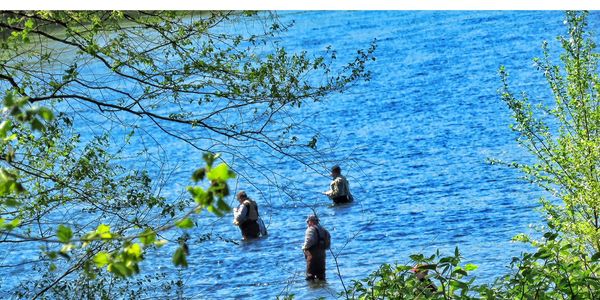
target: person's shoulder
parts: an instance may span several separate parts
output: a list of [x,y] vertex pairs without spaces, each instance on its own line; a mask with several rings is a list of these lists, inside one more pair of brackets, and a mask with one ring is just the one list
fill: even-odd
[[347,179],[343,176],[341,175],[337,177],[334,180],[334,181],[339,182],[347,182]]

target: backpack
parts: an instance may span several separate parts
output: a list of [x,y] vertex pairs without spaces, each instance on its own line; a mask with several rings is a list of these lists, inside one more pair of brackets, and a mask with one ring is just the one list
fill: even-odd
[[252,200],[248,199],[243,202],[243,205],[247,206],[246,217],[248,220],[255,221],[259,218],[258,207],[258,205]]
[[[319,242],[326,250],[330,249],[331,241],[331,237],[329,232],[324,228],[320,226],[317,229],[317,233]],[[319,230],[320,228],[323,232],[323,237],[321,237],[320,230]]]

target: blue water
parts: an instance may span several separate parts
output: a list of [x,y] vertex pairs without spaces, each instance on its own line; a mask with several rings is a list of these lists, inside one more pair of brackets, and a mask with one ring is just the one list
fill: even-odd
[[[333,298],[343,289],[334,261],[328,256],[327,269],[328,285],[315,287],[302,280],[305,266],[301,247],[305,227],[304,218],[314,209],[332,235],[332,250],[337,256],[339,272],[347,286],[353,280],[365,277],[383,263],[409,263],[408,255],[418,252],[431,254],[438,249],[449,254],[459,245],[466,262],[480,265],[474,273],[479,283],[489,282],[506,271],[512,257],[527,249],[524,245],[511,243],[511,237],[520,232],[531,232],[530,224],[542,224],[536,199],[545,194],[534,186],[520,180],[518,171],[485,163],[488,158],[523,161],[532,159],[517,144],[510,129],[510,113],[496,94],[501,82],[496,70],[504,64],[511,75],[510,81],[514,91],[527,91],[531,99],[551,100],[543,78],[533,67],[532,58],[541,56],[541,41],[550,41],[551,54],[556,58],[560,48],[554,37],[565,32],[563,12],[549,11],[500,12],[496,11],[327,11],[293,12],[278,12],[283,23],[294,20],[295,24],[280,40],[292,52],[321,53],[328,44],[336,48],[340,62],[350,59],[357,49],[366,48],[373,39],[377,40],[376,60],[369,64],[373,80],[359,83],[343,94],[335,94],[318,103],[307,102],[298,110],[290,110],[290,117],[304,121],[305,127],[295,133],[304,140],[319,131],[319,141],[308,166],[274,153],[261,145],[240,150],[252,159],[252,163],[242,157],[225,156],[241,176],[234,184],[235,189],[245,189],[259,204],[270,233],[267,238],[250,243],[241,242],[238,228],[232,225],[230,215],[219,218],[202,213],[198,219],[199,227],[191,231],[189,267],[182,271],[185,295],[194,299],[223,299],[274,298],[279,295],[295,294],[298,299]],[[162,192],[166,195],[178,195],[189,182],[190,165],[198,163],[199,153],[179,141],[170,139],[158,131],[150,133],[163,143],[159,153],[173,172],[170,185]],[[357,202],[347,206],[331,207],[329,200],[317,193],[329,188],[328,167],[339,162],[350,183]],[[161,250],[164,256],[153,254],[142,265],[143,272],[167,272],[170,279],[176,277],[168,247]],[[127,162],[133,168],[149,165],[132,158]],[[143,147],[139,142],[128,150],[133,153]],[[201,243],[199,237],[208,233],[213,237]],[[592,14],[589,23],[598,24],[598,15]]]
[[[334,262],[329,256],[326,288],[309,286],[303,281],[304,262],[300,248],[303,237],[305,216],[314,208],[333,237],[333,250],[338,256],[339,269],[345,283],[365,277],[383,263],[408,263],[408,256],[416,252],[433,253],[437,248],[449,254],[458,245],[466,261],[481,266],[474,274],[480,282],[490,282],[505,271],[511,259],[527,248],[509,241],[516,233],[532,231],[527,226],[541,223],[541,217],[534,210],[542,192],[535,187],[519,180],[519,172],[487,164],[486,158],[527,161],[529,157],[516,143],[509,128],[510,114],[496,93],[501,84],[497,72],[500,65],[505,65],[511,74],[511,83],[516,91],[525,90],[532,96],[549,97],[543,78],[532,66],[532,58],[541,56],[540,44],[547,39],[558,53],[555,37],[564,32],[562,12],[333,12],[317,11],[313,12],[280,12],[281,20],[296,20],[283,42],[290,50],[318,52],[330,44],[338,51],[340,60],[348,59],[358,48],[366,48],[373,37],[377,39],[376,61],[368,65],[374,76],[371,81],[359,84],[346,93],[333,95],[325,102],[305,106],[296,114],[307,118],[307,123],[321,132],[318,147],[335,148],[335,152],[313,165],[321,174],[284,159],[264,162],[275,168],[282,178],[263,179],[244,169],[248,177],[257,181],[261,192],[240,182],[239,186],[255,196],[268,220],[270,231],[268,239],[238,246],[216,241],[200,245],[199,255],[192,257],[186,291],[190,296],[204,298],[272,298],[290,293],[301,299],[320,297],[334,298],[342,288]],[[348,207],[332,208],[327,200],[316,193],[328,187],[327,169],[333,162],[340,163],[351,184],[357,202]],[[230,224],[230,218],[224,218],[211,226],[213,233],[235,238],[239,233]],[[289,194],[283,194],[271,186],[275,183],[284,185]]]

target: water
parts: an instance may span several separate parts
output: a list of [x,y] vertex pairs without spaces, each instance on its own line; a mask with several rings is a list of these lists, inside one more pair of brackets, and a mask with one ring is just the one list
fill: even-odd
[[[322,103],[308,103],[295,113],[320,134],[319,148],[335,147],[335,151],[310,167],[302,166],[288,159],[255,156],[261,170],[270,169],[277,173],[262,177],[241,158],[230,161],[243,177],[235,183],[236,189],[245,189],[259,204],[270,233],[267,238],[249,243],[239,241],[239,230],[231,224],[231,215],[221,218],[202,214],[198,219],[200,226],[191,232],[189,268],[182,271],[185,295],[195,299],[223,299],[274,298],[279,295],[295,294],[298,299],[335,298],[342,288],[333,259],[328,255],[327,286],[312,286],[303,281],[304,263],[301,247],[305,226],[304,219],[314,208],[332,235],[332,249],[337,255],[340,273],[345,283],[365,277],[383,263],[409,263],[408,256],[419,251],[431,255],[437,249],[449,254],[459,245],[466,262],[481,266],[474,273],[479,282],[489,282],[506,271],[511,258],[527,248],[510,242],[511,237],[520,232],[529,232],[528,224],[541,224],[541,217],[534,210],[542,191],[520,180],[517,171],[487,164],[486,158],[524,161],[530,159],[516,143],[509,128],[510,114],[496,93],[501,84],[496,70],[504,64],[511,75],[510,82],[515,91],[527,91],[532,98],[550,99],[543,77],[532,68],[532,58],[541,56],[541,42],[548,39],[555,56],[559,53],[555,37],[565,32],[563,12],[545,11],[500,12],[496,11],[463,12],[459,11],[327,11],[279,12],[282,21],[295,20],[295,24],[281,40],[290,52],[306,50],[310,53],[322,52],[329,43],[337,50],[341,61],[350,58],[359,48],[367,48],[373,38],[377,38],[376,60],[368,65],[374,76],[371,81],[358,84],[344,94],[335,94]],[[176,194],[188,181],[191,169],[183,168],[200,155],[172,139],[164,142],[161,157],[169,159],[174,170],[173,182],[181,182],[165,192]],[[340,163],[357,201],[351,205],[332,207],[327,199],[317,193],[328,188],[327,167]],[[167,253],[163,257],[151,256],[142,265],[143,272],[168,272],[171,279],[176,275]],[[208,233],[213,237],[208,241],[199,243],[199,237]],[[598,15],[591,15],[590,24],[597,24]],[[246,150],[251,154],[265,151],[258,148]],[[139,162],[130,160],[131,167],[140,167]]]
[[[294,198],[279,195],[270,190],[262,194],[250,188],[268,219],[270,234],[267,239],[237,246],[217,241],[199,246],[198,252],[215,254],[192,256],[186,287],[190,296],[211,299],[261,297],[272,298],[289,292],[301,299],[320,297],[333,298],[342,289],[334,261],[328,256],[328,284],[325,288],[308,285],[303,279],[304,263],[301,249],[305,217],[314,207],[333,236],[333,251],[338,254],[339,269],[345,283],[365,277],[383,263],[408,263],[408,255],[418,252],[432,254],[437,248],[448,254],[458,245],[466,261],[481,266],[475,273],[480,282],[490,282],[498,275],[506,271],[511,258],[525,249],[523,245],[511,243],[510,238],[520,232],[529,232],[528,224],[541,224],[539,215],[534,209],[541,192],[532,185],[519,181],[517,171],[486,164],[486,158],[527,160],[527,154],[518,147],[509,128],[510,114],[496,93],[500,85],[497,69],[504,64],[511,74],[512,86],[536,96],[548,96],[543,79],[532,67],[532,58],[541,55],[540,45],[543,40],[553,41],[556,36],[564,32],[562,12],[328,12],[280,12],[282,20],[296,20],[295,25],[283,42],[291,50],[319,51],[331,43],[343,59],[359,48],[366,48],[373,37],[378,40],[377,60],[369,66],[374,75],[372,81],[360,84],[345,94],[332,96],[327,103],[308,105],[301,114],[309,116],[308,123],[320,129],[325,142],[319,141],[321,147],[334,146],[337,150],[330,160],[340,162],[358,202],[348,206],[331,208],[327,200],[312,191],[326,190],[329,179],[306,168],[296,172],[292,163],[277,163],[278,170],[295,183]],[[236,237],[239,233],[226,217],[211,228],[225,237]]]

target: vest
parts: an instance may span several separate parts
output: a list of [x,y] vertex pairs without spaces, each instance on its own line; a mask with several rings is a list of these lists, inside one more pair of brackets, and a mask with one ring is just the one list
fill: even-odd
[[250,199],[246,199],[243,203],[247,208],[246,218],[249,220],[254,221],[256,221],[258,218],[258,208],[256,202]]

